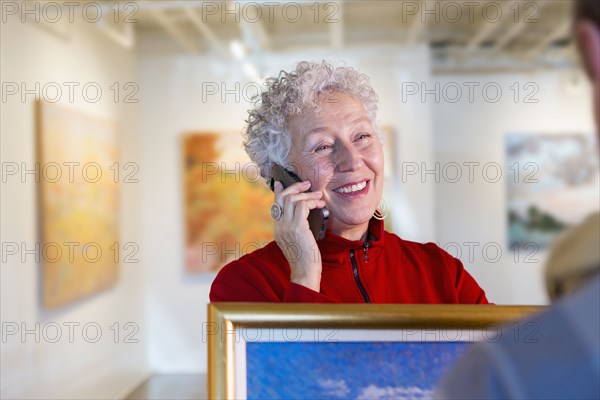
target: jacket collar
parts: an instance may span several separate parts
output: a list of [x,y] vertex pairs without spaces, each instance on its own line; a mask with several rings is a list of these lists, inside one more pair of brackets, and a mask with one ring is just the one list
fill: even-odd
[[[322,261],[329,263],[341,263],[344,259],[349,257],[350,250],[359,251],[363,254],[365,247],[365,242],[358,240],[349,240],[335,234],[327,230],[323,239],[317,242],[321,255]],[[384,243],[384,225],[383,221],[372,218],[369,223],[367,239],[368,245],[368,259],[374,261],[378,256]]]

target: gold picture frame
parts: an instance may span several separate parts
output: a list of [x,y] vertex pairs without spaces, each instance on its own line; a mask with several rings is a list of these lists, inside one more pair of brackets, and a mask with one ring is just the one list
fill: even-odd
[[[289,329],[303,330],[307,332],[330,331],[335,330],[339,332],[363,332],[368,331],[369,335],[379,332],[385,341],[396,342],[399,334],[415,333],[414,340],[419,331],[422,339],[424,334],[431,336],[424,342],[434,342],[448,332],[476,332],[472,336],[473,340],[455,340],[455,342],[480,341],[476,338],[493,330],[502,334],[502,327],[512,321],[516,324],[524,317],[544,309],[537,306],[452,305],[412,305],[326,304],[224,303],[209,303],[208,308],[208,319],[203,334],[208,344],[208,397],[223,399],[243,398],[247,390],[239,387],[246,381],[246,372],[240,370],[236,365],[240,356],[239,351],[240,336],[250,336],[254,338],[261,336],[261,330],[265,333],[264,337],[279,343],[283,341],[270,334],[276,330]],[[317,336],[322,342],[326,335]]]

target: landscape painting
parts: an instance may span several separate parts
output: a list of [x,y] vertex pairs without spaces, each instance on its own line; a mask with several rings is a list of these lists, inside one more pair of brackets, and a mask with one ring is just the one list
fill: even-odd
[[42,272],[42,303],[47,308],[58,307],[112,286],[117,281],[119,256],[118,225],[119,197],[118,181],[113,173],[118,165],[117,127],[114,122],[85,114],[64,106],[43,102],[39,102],[37,112],[38,170],[41,231],[40,257]]
[[435,386],[444,374],[466,350],[471,343],[465,342],[304,342],[290,343],[268,342],[246,343],[247,387],[247,399],[282,398],[297,398],[300,392],[303,398],[328,399],[433,399]]
[[242,146],[242,137],[240,132],[197,132],[184,135],[182,147],[183,169],[183,184],[185,239],[185,270],[190,273],[216,272],[227,263],[264,246],[273,239],[273,222],[268,211],[273,201],[273,195],[259,174],[258,167],[249,159]]
[[511,134],[506,136],[506,177],[508,189],[507,209],[508,231],[508,241],[511,248],[534,245],[543,250],[565,229],[580,222],[589,214],[598,210],[600,198],[599,169],[597,149],[594,135],[569,134],[543,135],[539,134]]

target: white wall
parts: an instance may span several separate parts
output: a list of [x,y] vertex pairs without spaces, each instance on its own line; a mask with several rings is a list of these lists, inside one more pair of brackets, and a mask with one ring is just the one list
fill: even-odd
[[[30,253],[22,263],[20,255],[8,256],[3,253],[1,272],[1,312],[3,331],[13,324],[35,331],[37,322],[41,336],[38,344],[34,334],[7,336],[1,342],[1,398],[75,398],[121,398],[143,379],[148,371],[143,295],[145,279],[143,258],[138,254],[140,263],[121,264],[119,281],[114,287],[70,305],[51,311],[42,310],[39,300],[40,265]],[[66,88],[59,102],[88,114],[117,121],[120,126],[121,162],[137,162],[139,137],[137,105],[115,102],[109,87],[115,82],[137,82],[136,54],[121,48],[99,33],[94,25],[80,22],[67,27],[66,36],[57,36],[31,23],[21,23],[16,17],[2,24],[2,39],[1,76],[3,84],[8,82],[25,83],[30,90],[39,81],[41,89],[48,83],[78,82],[82,85],[88,82],[97,82],[104,91],[98,103],[87,102],[81,95],[81,86],[75,90],[74,103],[70,104]],[[2,242],[24,243],[31,250],[38,239],[35,178],[29,174],[23,182],[19,176],[10,176],[2,184],[1,198]],[[23,103],[18,95],[3,99],[1,117],[2,163],[24,163],[31,169],[35,161],[34,110],[34,95],[28,95]],[[139,187],[135,184],[123,184],[121,188],[121,222],[120,237],[122,241],[140,243]],[[102,330],[102,336],[97,343],[87,343],[80,328],[88,322],[96,322]],[[124,343],[123,327],[128,321],[138,325],[139,330],[134,337],[139,343]],[[121,335],[116,344],[111,327],[116,322],[120,323]],[[55,326],[61,327],[61,336],[57,343],[51,343],[57,330],[43,328]],[[73,343],[69,343],[69,327],[64,323],[80,323],[74,328]],[[94,330],[90,330],[87,338],[94,336]]]
[[[153,368],[161,372],[206,371],[206,344],[202,339],[202,325],[206,320],[206,307],[210,287],[214,274],[193,276],[184,274],[183,247],[180,141],[183,132],[210,130],[241,130],[251,105],[243,94],[247,81],[239,67],[223,63],[212,58],[195,58],[187,56],[152,55],[146,54],[141,57],[141,86],[144,93],[141,114],[141,132],[142,166],[148,177],[143,184],[143,244],[149,272],[148,288],[150,361]],[[268,76],[278,74],[281,69],[289,70],[297,61],[326,59],[336,62],[342,61],[367,73],[380,97],[381,107],[379,122],[397,127],[399,132],[396,150],[402,157],[432,162],[431,105],[416,101],[403,104],[400,98],[401,80],[429,80],[429,56],[426,48],[418,47],[410,50],[386,49],[357,50],[333,54],[316,51],[305,53],[294,52],[260,60]],[[394,206],[398,232],[409,239],[433,241],[435,237],[433,198],[434,190],[433,184],[410,183],[402,186],[398,202]],[[221,99],[221,90],[217,95],[203,96],[206,82],[234,91]],[[240,82],[236,101],[236,82]]]
[[[488,294],[489,299],[499,304],[547,304],[542,275],[545,256],[543,250],[533,255],[531,250],[516,255],[508,249],[506,229],[506,179],[514,179],[512,172],[506,170],[504,159],[504,138],[507,133],[542,133],[547,134],[570,133],[594,133],[590,88],[586,78],[579,71],[567,70],[524,74],[449,76],[435,77],[441,88],[447,85],[447,96],[441,95],[438,104],[432,94],[425,99],[434,104],[434,139],[435,158],[442,168],[449,163],[480,162],[474,173],[474,182],[470,183],[467,176],[468,170],[464,167],[462,180],[454,184],[442,179],[436,186],[436,215],[438,239],[442,246],[457,243],[462,249],[464,263]],[[482,175],[482,166],[495,161],[502,167],[503,178],[495,184],[492,169],[488,170],[487,182]],[[461,100],[452,104],[456,91],[449,89],[457,85],[464,90]],[[503,93],[497,102],[492,102],[497,95],[491,85],[497,84]],[[502,248],[502,258],[494,263],[496,244]],[[572,88],[568,82],[579,75],[580,87]],[[474,87],[473,102],[469,100],[468,84]],[[481,91],[486,84],[490,84],[486,99]],[[491,244],[486,255],[482,251],[485,244]],[[475,249],[473,258],[469,257],[469,246]],[[537,99],[537,103],[524,102],[530,93],[529,101]],[[521,89],[516,100],[515,95],[517,86]],[[468,242],[478,242],[479,246],[464,244]],[[434,83],[428,83],[428,88],[434,88]],[[477,88],[468,82],[478,83]],[[526,83],[534,84],[526,89]]]

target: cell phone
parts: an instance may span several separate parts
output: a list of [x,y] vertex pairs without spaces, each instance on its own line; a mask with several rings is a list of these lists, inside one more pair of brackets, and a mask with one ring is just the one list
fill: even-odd
[[[325,235],[327,220],[330,212],[325,208],[319,208],[310,210],[308,217],[309,227],[316,241],[322,239]],[[271,190],[274,191],[274,181],[280,181],[285,188],[297,182],[302,182],[301,178],[293,172],[286,169],[277,163],[273,163],[272,168],[272,177],[270,183]]]

